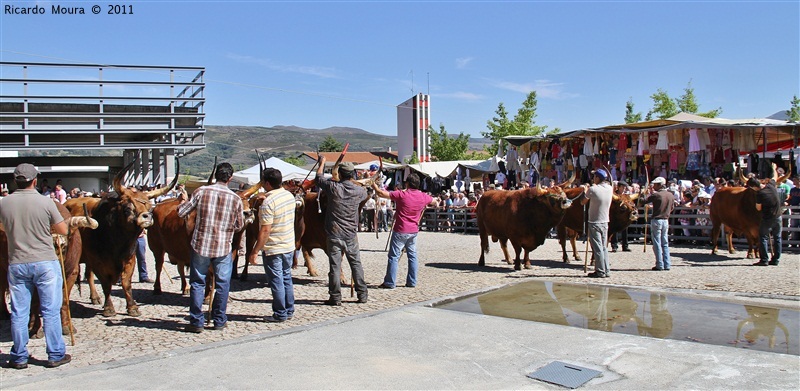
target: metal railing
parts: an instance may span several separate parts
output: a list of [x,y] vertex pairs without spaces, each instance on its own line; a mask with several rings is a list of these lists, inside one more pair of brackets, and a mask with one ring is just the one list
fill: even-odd
[[[676,207],[669,219],[670,238],[674,240],[692,241],[703,244],[710,244],[710,236],[713,226],[707,209]],[[436,232],[450,232],[468,234],[478,234],[477,221],[474,207],[447,210],[439,208],[427,208],[424,213],[420,225],[420,230]],[[785,214],[781,216],[783,227],[782,231],[783,235],[782,248],[787,249],[791,246],[800,246],[800,241],[794,238],[795,234],[800,236],[800,207],[788,207]],[[644,226],[644,217],[640,217],[638,221],[631,224],[628,228],[628,241],[642,241]],[[727,248],[723,225],[719,241],[721,249]],[[733,240],[735,244],[747,243],[745,238],[734,235]],[[684,225],[680,223],[680,219],[689,219],[690,225]],[[638,216],[644,216],[644,210],[640,207]],[[683,235],[683,229],[689,230],[689,235]],[[702,224],[697,224],[698,220]]]
[[205,68],[199,67],[8,62],[0,61],[0,127],[4,136],[0,142],[0,150],[19,150],[107,149],[173,148],[179,156],[205,147],[204,138],[204,78]]

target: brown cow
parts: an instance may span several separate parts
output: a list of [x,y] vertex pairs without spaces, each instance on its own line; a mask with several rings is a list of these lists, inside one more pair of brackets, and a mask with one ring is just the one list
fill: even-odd
[[[557,232],[559,243],[562,249],[562,260],[567,263],[570,261],[566,251],[566,239],[569,238],[573,252],[573,256],[576,261],[582,260],[578,253],[576,246],[576,239],[578,235],[584,233],[584,207],[579,203],[573,203],[567,211],[565,216],[561,222],[557,225]],[[625,194],[621,195],[614,194],[611,205],[610,204],[608,233],[609,237],[627,228],[630,224],[638,219],[638,211],[635,204],[638,194],[634,195]],[[578,187],[565,190],[566,196],[571,199],[580,196],[584,188]]]
[[[253,223],[246,223],[244,231],[245,239],[245,259],[253,252],[253,247],[257,241],[259,232],[258,213],[259,209],[266,195],[262,193],[250,198],[249,208],[256,214]],[[304,189],[291,183],[291,181],[283,182],[283,187],[295,195],[296,201],[294,230],[295,234],[295,248],[300,249],[300,240],[304,231],[303,215],[305,207],[304,198]],[[234,255],[234,267],[232,277],[245,281],[248,279],[248,267],[249,265],[245,260],[242,272],[238,274],[238,251]],[[312,264],[309,269],[309,275],[314,276],[318,275]],[[297,268],[297,259],[294,260],[293,268]]]
[[[717,254],[720,231],[720,226],[724,224],[729,254],[736,254],[732,241],[733,234],[744,235],[748,243],[747,259],[751,259],[757,256],[759,237],[759,227],[761,220],[761,212],[755,209],[756,192],[750,188],[742,187],[726,187],[717,190],[711,198],[710,215],[712,222],[711,238],[713,247],[712,254]],[[775,168],[773,163],[773,179],[779,184],[783,182],[790,176],[791,172],[779,178],[775,174]],[[739,179],[743,185],[747,180],[738,169]],[[763,184],[771,179],[762,179]]]
[[131,169],[133,161],[115,176],[113,183],[114,193],[107,194],[100,198],[78,198],[69,200],[65,205],[74,216],[82,216],[84,205],[88,208],[89,214],[98,221],[99,226],[96,230],[80,229],[83,242],[81,260],[90,272],[88,281],[92,303],[98,305],[100,301],[91,274],[95,274],[101,282],[105,298],[103,316],[109,317],[117,315],[110,297],[112,285],[121,279],[122,287],[125,295],[128,316],[140,316],[140,311],[132,296],[131,287],[131,278],[136,262],[134,254],[137,240],[143,229],[150,227],[153,222],[150,199],[163,195],[169,191],[177,184],[178,175],[173,180],[169,186],[147,192],[140,192],[133,188],[127,188],[121,184],[124,173]]
[[[155,258],[156,278],[154,285],[154,294],[161,294],[161,271],[163,266],[165,253],[169,255],[170,262],[176,265],[181,279],[181,292],[185,295],[189,294],[189,287],[186,280],[185,269],[190,266],[192,253],[191,240],[197,211],[192,211],[185,219],[178,217],[177,210],[181,203],[180,199],[172,199],[159,203],[153,210],[154,223],[147,233],[149,247]],[[254,213],[250,206],[249,198],[260,188],[260,182],[243,191],[237,193],[242,201],[245,228],[254,221]],[[234,234],[232,245],[232,257],[238,255],[238,246],[243,230]],[[207,294],[210,294],[210,287],[214,286],[211,279],[206,285]],[[213,279],[213,272],[207,276]]]
[[[55,203],[57,208],[69,227],[69,233],[66,238],[61,235],[53,234],[55,247],[57,255],[63,256],[64,276],[66,283],[66,292],[71,292],[79,273],[79,262],[81,254],[81,236],[77,233],[78,228],[85,227],[89,229],[97,228],[97,221],[91,218],[81,217],[72,217],[65,206],[56,201]],[[10,315],[5,298],[9,288],[7,277],[9,262],[8,246],[6,233],[0,223],[0,300],[0,319],[9,319]],[[38,294],[34,291],[31,304],[31,314],[29,322],[29,335],[40,339],[43,335],[42,325],[39,308]],[[63,335],[69,334],[69,324],[68,320],[69,298],[68,294],[62,297],[61,319]]]
[[506,244],[510,240],[516,254],[514,264],[516,270],[521,270],[520,251],[525,249],[525,268],[530,269],[529,253],[543,243],[551,229],[556,226],[565,214],[571,203],[564,192],[560,187],[545,189],[538,185],[534,188],[511,191],[493,190],[485,192],[476,206],[477,223],[481,240],[481,253],[478,265],[485,266],[484,254],[489,251],[488,238],[490,234],[494,242],[500,241],[506,262],[511,264]]

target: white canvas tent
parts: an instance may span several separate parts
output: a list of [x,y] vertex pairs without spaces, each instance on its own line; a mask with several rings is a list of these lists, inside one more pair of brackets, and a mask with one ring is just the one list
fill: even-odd
[[[369,167],[373,164],[380,167],[380,162],[377,160],[372,161],[356,165],[353,167],[357,170],[369,170]],[[403,166],[402,164],[398,164],[390,163],[383,161],[383,170],[393,170],[402,168]]]
[[[308,175],[308,179],[315,179],[315,172],[311,172],[309,176],[309,171],[286,162],[276,157],[271,157],[266,160],[266,166],[280,170],[284,181],[293,179],[302,180]],[[233,179],[239,182],[251,185],[259,182],[260,168],[258,164],[249,168],[234,173]]]

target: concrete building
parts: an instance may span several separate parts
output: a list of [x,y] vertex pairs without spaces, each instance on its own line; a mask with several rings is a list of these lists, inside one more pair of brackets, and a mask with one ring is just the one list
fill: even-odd
[[398,158],[400,163],[410,160],[415,153],[420,162],[430,162],[430,141],[428,129],[430,125],[430,98],[428,94],[419,93],[397,106],[397,124]]

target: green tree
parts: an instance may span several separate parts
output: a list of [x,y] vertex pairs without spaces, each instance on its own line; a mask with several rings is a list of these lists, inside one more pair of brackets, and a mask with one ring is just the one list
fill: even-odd
[[[482,136],[493,142],[485,147],[486,151],[493,155],[497,153],[495,145],[505,137],[511,135],[536,136],[545,132],[547,127],[535,125],[536,110],[538,105],[536,91],[531,91],[522,103],[522,107],[518,111],[513,120],[508,120],[508,114],[503,103],[500,103],[496,112],[496,116],[487,122],[488,131],[481,132]],[[501,148],[504,148],[504,143],[501,143]]]
[[448,135],[443,124],[440,124],[439,131],[435,131],[432,126],[429,127],[430,145],[431,154],[435,157],[437,161],[447,161],[462,160],[467,150],[470,137],[462,132],[457,136],[451,137]]
[[417,164],[420,162],[416,151],[412,153],[411,157],[405,159],[405,163],[408,164]]
[[624,120],[626,124],[641,122],[642,118],[642,113],[640,112],[634,114],[634,104],[631,96],[626,103],[626,111]]
[[659,88],[656,93],[650,96],[653,101],[653,106],[649,112],[647,113],[646,120],[651,120],[655,115],[655,118],[663,119],[671,117],[679,113],[679,109],[675,101],[671,98],[665,90]]
[[788,119],[789,122],[797,123],[800,122],[800,100],[796,94],[791,101],[791,108],[787,112],[789,118]]
[[303,158],[294,156],[289,156],[282,159],[284,160],[284,161],[290,164],[300,167],[305,166],[306,162]]
[[328,135],[324,141],[320,144],[318,148],[320,152],[339,152],[343,150],[344,146],[342,143],[335,139],[332,135]]
[[466,160],[484,160],[489,159],[492,155],[484,151],[469,151],[465,153],[464,158]]
[[722,111],[722,107],[706,112],[698,112],[699,108],[696,97],[694,93],[694,90],[691,85],[691,81],[689,81],[683,95],[676,99],[676,103],[681,112],[695,114],[709,118],[716,118]]

